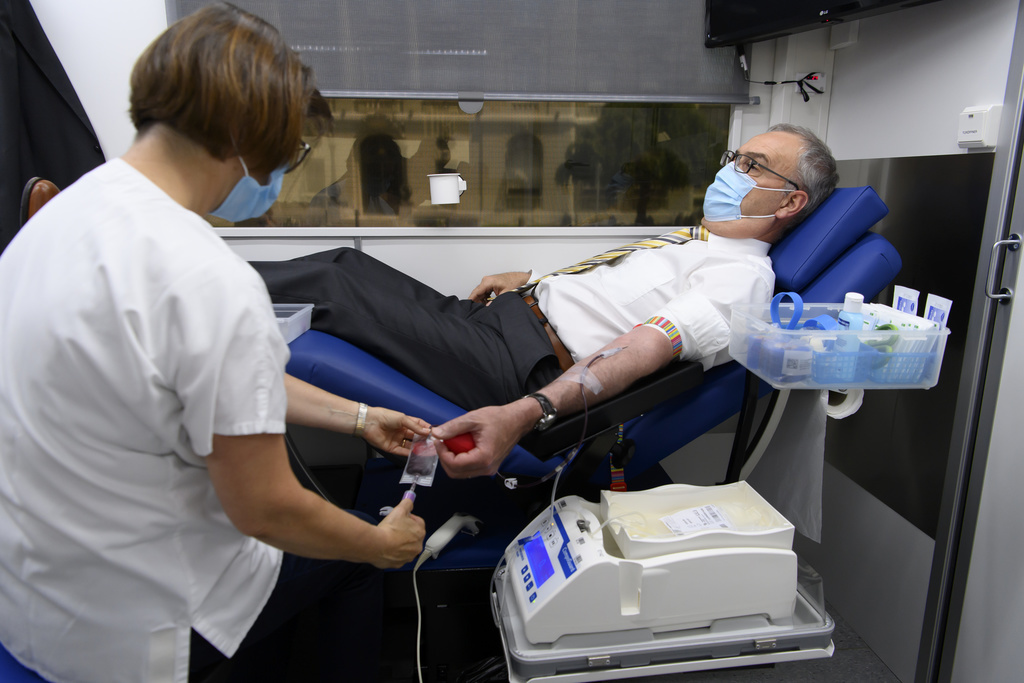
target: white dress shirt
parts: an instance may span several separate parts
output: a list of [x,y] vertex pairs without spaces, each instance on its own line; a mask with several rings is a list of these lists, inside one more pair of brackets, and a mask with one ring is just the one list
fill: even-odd
[[682,337],[681,359],[700,361],[706,369],[727,361],[732,306],[741,303],[769,302],[772,296],[775,278],[768,253],[771,244],[753,239],[731,239],[712,234],[707,241],[691,240],[683,244],[637,251],[610,265],[601,265],[583,273],[546,278],[537,285],[535,293],[540,308],[575,361],[589,356],[617,337],[654,316],[663,316],[676,325]]
[[283,433],[286,404],[283,376],[289,352],[278,330],[263,280],[197,215],[185,209],[122,160],[113,160],[88,174],[45,205],[0,256],[0,524],[0,641],[20,660],[53,681],[102,683],[187,680],[191,627],[228,656],[236,650],[274,588],[282,552],[239,533],[224,513],[204,465],[215,435]]

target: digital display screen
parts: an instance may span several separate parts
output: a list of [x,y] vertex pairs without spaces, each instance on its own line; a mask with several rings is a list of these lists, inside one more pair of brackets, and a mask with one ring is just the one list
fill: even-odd
[[539,532],[537,532],[528,540],[523,545],[524,549],[533,577],[534,582],[538,588],[541,586],[554,574],[554,570],[546,549],[544,541]]

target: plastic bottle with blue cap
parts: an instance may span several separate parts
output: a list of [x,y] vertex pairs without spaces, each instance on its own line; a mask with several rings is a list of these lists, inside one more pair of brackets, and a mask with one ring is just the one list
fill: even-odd
[[862,348],[858,334],[863,328],[863,295],[856,292],[847,292],[843,306],[837,316],[837,335],[833,346],[835,355],[831,364],[832,372],[831,380],[841,382],[855,382],[863,380],[867,370],[860,355]]
[[[843,306],[838,315],[839,332],[860,332],[863,328],[863,317],[862,310],[864,299],[862,294],[855,292],[847,292]],[[837,352],[855,352],[859,350],[860,342],[856,335],[848,334],[840,334],[836,340],[835,347]]]

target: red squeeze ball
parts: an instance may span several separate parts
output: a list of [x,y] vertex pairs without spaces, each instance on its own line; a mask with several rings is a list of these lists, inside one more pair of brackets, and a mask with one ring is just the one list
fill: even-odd
[[452,452],[457,454],[469,451],[475,447],[475,442],[470,433],[464,433],[442,441]]

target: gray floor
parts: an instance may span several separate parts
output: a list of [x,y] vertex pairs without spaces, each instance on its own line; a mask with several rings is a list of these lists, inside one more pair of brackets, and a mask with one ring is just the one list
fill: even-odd
[[756,667],[655,676],[642,679],[645,683],[700,683],[704,682],[753,683],[898,683],[898,679],[830,605],[827,611],[837,624],[832,638],[836,650],[832,657],[799,662],[787,662],[765,667]]

